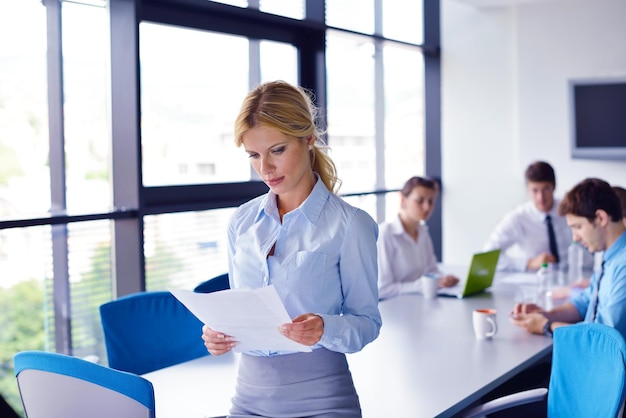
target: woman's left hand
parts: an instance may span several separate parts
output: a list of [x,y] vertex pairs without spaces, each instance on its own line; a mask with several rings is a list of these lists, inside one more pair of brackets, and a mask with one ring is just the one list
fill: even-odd
[[281,334],[294,341],[308,346],[312,346],[320,340],[323,334],[324,328],[324,324],[323,320],[320,316],[310,313],[300,315],[293,319],[292,323],[282,324],[279,329]]

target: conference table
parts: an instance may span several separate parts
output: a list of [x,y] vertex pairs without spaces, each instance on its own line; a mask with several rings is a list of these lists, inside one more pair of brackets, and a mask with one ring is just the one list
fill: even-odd
[[[380,336],[361,351],[347,356],[361,404],[364,418],[397,417],[452,417],[467,408],[511,377],[551,355],[552,339],[542,336],[529,334],[508,322],[508,313],[514,304],[520,276],[508,281],[506,275],[497,274],[492,287],[486,292],[462,299],[443,297],[428,299],[419,294],[402,295],[379,303],[383,322]],[[203,418],[227,415],[235,385],[239,353],[229,353],[219,357],[207,356],[143,375],[154,384],[156,401],[156,418]],[[472,325],[472,310],[484,308],[496,309],[498,332],[492,339],[479,340],[475,337]]]

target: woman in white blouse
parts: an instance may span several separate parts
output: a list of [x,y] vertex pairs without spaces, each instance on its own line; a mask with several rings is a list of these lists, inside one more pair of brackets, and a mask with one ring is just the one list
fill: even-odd
[[439,272],[432,242],[426,222],[432,213],[439,190],[438,183],[431,179],[416,176],[408,179],[401,191],[400,209],[397,216],[392,220],[381,224],[379,228],[379,237],[377,242],[378,252],[378,280],[379,298],[383,299],[406,293],[416,293],[421,291],[421,277],[426,276],[434,276],[439,279],[439,287],[450,287],[458,283],[458,278],[451,275],[446,275]]

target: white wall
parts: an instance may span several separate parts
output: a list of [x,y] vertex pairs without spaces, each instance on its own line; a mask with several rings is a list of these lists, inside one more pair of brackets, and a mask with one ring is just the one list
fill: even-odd
[[576,183],[586,177],[600,177],[613,184],[626,187],[626,161],[582,160],[570,158],[567,86],[568,79],[613,76],[626,76],[626,0],[548,0],[531,2],[508,0],[509,5],[494,7],[477,7],[474,0],[441,0],[442,56],[442,174],[445,189],[442,196],[443,214],[443,262],[451,264],[468,264],[471,253],[480,250],[489,233],[504,213],[527,199],[523,174],[527,164],[539,159],[546,160],[555,167],[557,178],[556,196],[561,196]]

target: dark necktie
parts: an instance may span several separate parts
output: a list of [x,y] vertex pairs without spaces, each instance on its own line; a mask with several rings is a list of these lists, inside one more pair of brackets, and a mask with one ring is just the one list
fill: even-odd
[[549,241],[549,245],[551,254],[555,257],[557,264],[559,261],[559,254],[554,230],[550,214],[549,216],[548,214],[545,219],[547,225],[547,229]]
[[598,278],[594,287],[594,289],[592,297],[592,313],[591,322],[595,322],[597,316],[598,298],[599,292],[600,282],[602,278],[604,270],[604,260],[603,260],[598,274]]

